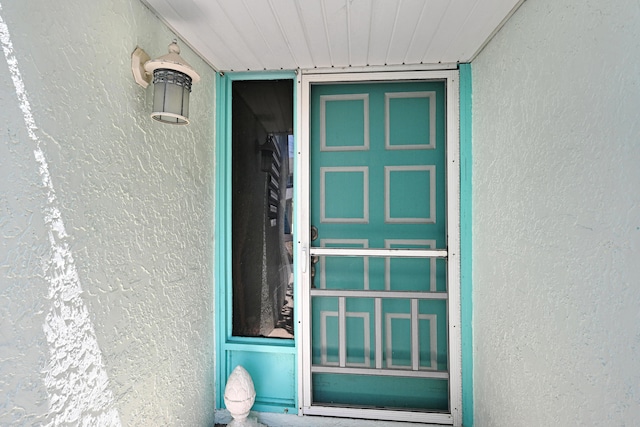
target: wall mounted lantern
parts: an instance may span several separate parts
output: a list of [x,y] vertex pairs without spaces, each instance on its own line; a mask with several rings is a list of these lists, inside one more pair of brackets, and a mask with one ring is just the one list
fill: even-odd
[[132,55],[132,71],[136,82],[144,88],[148,87],[153,76],[154,92],[153,106],[151,117],[159,122],[171,124],[184,125],[189,124],[189,99],[192,83],[196,83],[201,79],[198,74],[180,55],[180,49],[175,39],[169,46],[169,53],[152,61],[145,51],[137,46]]
[[269,134],[263,144],[259,145],[259,149],[261,153],[261,170],[264,172],[271,172],[274,159],[278,162],[279,167],[280,160],[278,156],[280,155],[279,148],[277,145],[274,135]]

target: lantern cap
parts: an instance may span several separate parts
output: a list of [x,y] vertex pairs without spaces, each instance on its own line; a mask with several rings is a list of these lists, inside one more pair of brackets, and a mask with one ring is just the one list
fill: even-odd
[[147,61],[144,65],[145,72],[151,73],[157,69],[168,69],[177,71],[186,74],[191,78],[193,83],[197,83],[200,79],[199,75],[180,55],[180,49],[177,43],[176,39],[168,46],[169,53],[156,59]]

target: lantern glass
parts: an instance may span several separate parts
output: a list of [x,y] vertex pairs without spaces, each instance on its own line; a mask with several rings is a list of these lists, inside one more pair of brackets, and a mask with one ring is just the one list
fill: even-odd
[[178,71],[167,69],[157,69],[153,71],[154,79],[154,94],[152,118],[163,123],[185,125],[189,123],[188,117],[189,111],[189,98],[191,87],[192,79],[187,75]]

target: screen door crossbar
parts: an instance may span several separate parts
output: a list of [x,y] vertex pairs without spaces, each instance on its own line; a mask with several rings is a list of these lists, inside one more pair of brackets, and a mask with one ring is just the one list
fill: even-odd
[[352,290],[328,289],[321,289],[315,288],[311,290],[311,297],[336,297],[359,298],[383,298],[400,299],[423,300],[446,300],[448,296],[448,292],[425,292],[403,291],[392,291]]
[[344,256],[359,257],[363,256],[376,257],[411,258],[447,258],[448,254],[447,249],[411,249],[389,248],[385,249],[367,248],[344,248],[310,247],[310,256]]
[[445,371],[436,371],[420,370],[416,371],[412,370],[392,369],[355,368],[332,367],[319,365],[312,365],[312,373],[350,374],[357,375],[391,376],[394,377],[417,377],[422,378],[449,379],[449,374]]

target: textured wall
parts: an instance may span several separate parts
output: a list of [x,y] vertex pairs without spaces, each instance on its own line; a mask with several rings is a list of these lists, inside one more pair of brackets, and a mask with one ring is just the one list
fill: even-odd
[[636,0],[609,2],[586,0],[534,0],[526,2],[473,63],[474,225],[475,426],[518,426],[637,425],[640,413],[640,119],[640,3]]
[[80,1],[0,0],[0,36],[4,53],[0,58],[0,295],[0,425],[111,425],[138,426],[165,425],[211,425],[213,421],[213,171],[213,71],[182,44],[183,55],[204,77],[192,90],[190,127],[174,127],[153,122],[149,117],[152,92],[136,85],[131,77],[130,54],[138,44],[154,57],[164,54],[173,36],[138,0]]

